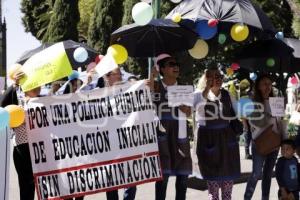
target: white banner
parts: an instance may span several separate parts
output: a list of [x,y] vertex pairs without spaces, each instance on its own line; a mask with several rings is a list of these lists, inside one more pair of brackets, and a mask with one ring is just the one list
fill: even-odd
[[27,108],[26,125],[28,133],[30,150],[37,191],[39,199],[51,199],[59,197],[68,198],[79,195],[83,195],[126,187],[138,184],[160,180],[162,176],[159,159],[156,132],[155,117],[149,89],[144,85],[144,81],[140,81],[133,84],[127,84],[80,93],[66,95],[38,98],[31,101]]

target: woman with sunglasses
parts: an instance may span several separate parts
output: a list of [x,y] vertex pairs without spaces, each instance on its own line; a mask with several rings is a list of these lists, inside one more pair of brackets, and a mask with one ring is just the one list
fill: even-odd
[[[155,200],[164,200],[166,197],[166,193],[169,176],[176,176],[176,200],[186,200],[187,183],[188,175],[192,173],[192,165],[190,153],[190,147],[188,138],[185,137],[187,129],[186,120],[177,117],[183,114],[188,117],[191,113],[191,108],[187,106],[183,105],[175,107],[171,107],[168,105],[167,92],[169,86],[179,85],[178,80],[180,67],[176,60],[171,56],[167,54],[161,54],[156,59],[156,66],[162,78],[160,81],[154,82],[153,79],[156,74],[154,69],[152,76],[150,79],[150,86],[154,95],[154,103],[156,106],[158,115],[163,128],[158,128],[158,141],[161,165],[163,173],[163,180],[155,183]],[[179,137],[179,132],[183,136]]]
[[215,200],[219,200],[219,190],[221,187],[222,196],[222,200],[230,200],[231,198],[232,191],[234,180],[240,176],[240,166],[239,147],[237,139],[238,134],[234,132],[230,125],[230,119],[233,119],[234,115],[233,105],[235,104],[235,100],[226,90],[222,88],[223,79],[223,75],[217,67],[212,67],[207,69],[199,81],[199,87],[200,91],[195,93],[195,100],[194,105],[196,109],[197,135],[197,153],[199,168],[203,179],[207,181],[209,199]]

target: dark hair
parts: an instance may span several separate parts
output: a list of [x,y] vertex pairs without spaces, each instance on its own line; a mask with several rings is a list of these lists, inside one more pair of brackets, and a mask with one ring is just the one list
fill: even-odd
[[281,142],[281,146],[285,145],[289,145],[290,146],[295,150],[296,149],[296,145],[294,141],[295,140],[288,139],[286,139]]
[[103,77],[99,77],[97,81],[96,87],[100,88],[104,88],[105,86],[105,82]]
[[[259,89],[259,85],[262,80],[266,78],[272,81],[272,77],[270,75],[266,74],[263,74],[259,76],[256,80],[254,86],[254,90],[253,97],[254,101],[258,102],[263,103],[264,101],[263,97]],[[270,97],[274,97],[273,90],[272,90],[269,96]]]
[[[159,69],[163,68],[167,65],[166,64],[169,59],[174,58],[172,57],[167,57],[163,59],[162,59],[157,62],[158,68],[159,66]],[[159,71],[160,75],[163,76],[164,76],[162,72],[161,71],[160,69]]]

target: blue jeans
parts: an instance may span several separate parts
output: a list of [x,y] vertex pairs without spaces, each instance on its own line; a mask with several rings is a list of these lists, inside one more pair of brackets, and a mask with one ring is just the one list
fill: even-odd
[[258,181],[261,176],[262,178],[262,200],[268,200],[270,191],[272,175],[273,169],[275,165],[277,158],[278,154],[278,150],[275,151],[271,153],[266,156],[259,155],[256,150],[255,144],[252,141],[252,154],[253,158],[252,173],[249,178],[247,183],[246,190],[244,196],[244,200],[250,200],[252,197],[256,187],[257,181]]
[[[176,178],[176,186],[175,184],[176,190],[176,196],[175,200],[185,200],[186,198],[187,185],[188,177],[187,175],[177,175]],[[161,181],[156,182],[155,187],[155,200],[164,200],[166,199],[166,195],[167,187],[169,176],[167,175],[163,175],[163,180]]]
[[246,154],[249,154],[251,139],[252,139],[251,136],[251,132],[246,130],[245,129],[243,133],[245,140],[245,148]]

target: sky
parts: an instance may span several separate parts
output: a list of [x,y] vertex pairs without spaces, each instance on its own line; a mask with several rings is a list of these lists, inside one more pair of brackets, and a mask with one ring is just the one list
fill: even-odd
[[30,33],[25,33],[24,27],[23,27],[21,19],[22,18],[22,14],[20,10],[20,4],[21,0],[3,0],[2,3],[2,10],[3,16],[1,17],[5,17],[7,25],[7,67],[9,68],[22,54],[24,51],[32,49],[38,47],[41,43],[33,37]]

